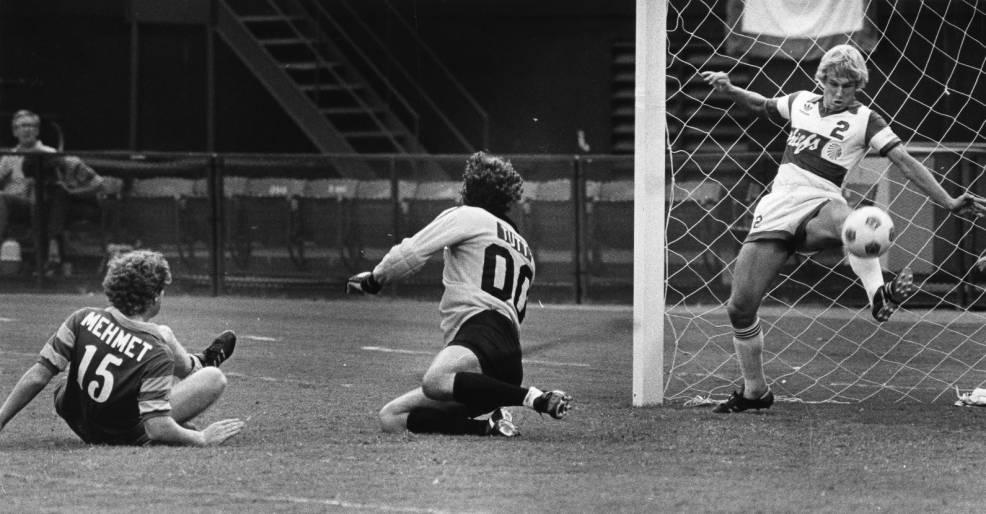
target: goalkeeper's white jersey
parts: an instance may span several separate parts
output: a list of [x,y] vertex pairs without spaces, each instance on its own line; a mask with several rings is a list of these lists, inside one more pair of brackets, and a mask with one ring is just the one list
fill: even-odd
[[775,185],[789,179],[797,181],[801,171],[807,171],[828,180],[837,187],[841,187],[847,172],[856,166],[870,148],[884,155],[901,141],[880,115],[861,103],[855,101],[847,110],[822,116],[822,96],[808,91],[800,91],[789,95],[768,100],[767,105],[768,115],[777,116],[790,121],[790,130],[786,147]]
[[445,210],[418,232],[392,248],[373,271],[374,278],[383,285],[401,279],[418,271],[432,255],[443,249],[444,262],[443,283],[445,290],[440,304],[441,326],[446,344],[452,339],[465,320],[481,311],[494,310],[510,319],[518,331],[526,310],[527,295],[534,278],[535,265],[532,253],[525,239],[506,221],[481,208],[469,206],[459,206]]

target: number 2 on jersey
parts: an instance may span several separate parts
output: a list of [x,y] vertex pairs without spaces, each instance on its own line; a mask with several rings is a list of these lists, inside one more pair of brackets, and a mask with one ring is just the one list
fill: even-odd
[[[522,322],[526,313],[527,295],[533,276],[533,271],[527,264],[521,265],[515,282],[514,271],[514,262],[509,250],[505,247],[495,244],[488,245],[485,251],[481,289],[504,302],[512,302],[518,316],[518,321]],[[502,263],[502,267],[497,264]]]
[[[110,354],[106,354],[93,373],[98,377],[95,377],[89,381],[87,388],[84,383],[86,374],[96,351],[96,346],[87,345],[80,363],[76,378],[80,389],[85,390],[91,398],[98,403],[103,403],[107,401],[111,395],[115,380],[114,376],[109,370],[109,365],[118,366],[124,361],[121,357]],[[96,379],[101,378],[101,383]]]

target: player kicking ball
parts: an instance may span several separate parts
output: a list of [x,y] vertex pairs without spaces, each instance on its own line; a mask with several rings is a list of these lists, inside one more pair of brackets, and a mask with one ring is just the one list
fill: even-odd
[[70,315],[43,347],[37,362],[23,375],[0,408],[0,430],[47,385],[56,374],[68,368],[67,381],[55,390],[55,411],[83,441],[90,444],[129,445],[165,444],[195,446],[219,445],[242,430],[243,422],[238,419],[227,419],[213,423],[201,431],[191,428],[190,421],[216,402],[226,388],[226,376],[216,367],[231,354],[235,346],[235,335],[230,331],[223,332],[201,355],[187,355],[169,328],[149,321],[160,312],[165,286],[171,283],[170,266],[160,253],[141,250],[119,255],[110,262],[102,286],[111,306],[106,308],[83,308]]
[[[868,82],[868,70],[860,51],[849,45],[837,45],[823,55],[815,75],[822,93],[803,91],[772,99],[731,84],[728,73],[705,71],[700,76],[716,90],[756,114],[790,125],[785,151],[770,192],[756,206],[751,229],[738,254],[727,311],[734,331],[733,341],[743,377],[743,386],[725,402],[715,407],[714,412],[727,413],[771,407],[774,399],[764,376],[762,363],[763,337],[758,311],[768,288],[793,252],[810,253],[842,245],[840,234],[845,220],[851,210],[840,192],[846,175],[871,149],[886,157],[912,182],[934,202],[957,214],[977,217],[986,212],[986,200],[967,192],[955,198],[949,195],[926,168],[911,155],[881,116],[856,100],[855,95]],[[860,279],[871,302],[874,319],[883,323],[915,290],[911,271],[905,268],[889,283],[884,283],[880,261],[876,258],[864,258],[849,254],[847,258],[853,271]]]
[[[526,311],[527,295],[534,278],[535,264],[526,240],[520,236],[506,213],[521,199],[523,180],[507,160],[479,151],[468,158],[463,176],[460,206],[447,209],[416,234],[393,247],[374,269],[349,277],[346,292],[377,294],[382,287],[416,273],[432,255],[444,250],[443,295],[439,307],[445,346],[437,355],[425,373],[421,386],[389,402],[379,413],[382,429],[387,432],[399,432],[488,435],[512,437],[520,435],[505,407],[522,405],[557,419],[563,418],[569,410],[573,398],[561,390],[542,391],[537,388],[521,386],[523,376],[519,330]],[[478,419],[489,412],[487,419]]]

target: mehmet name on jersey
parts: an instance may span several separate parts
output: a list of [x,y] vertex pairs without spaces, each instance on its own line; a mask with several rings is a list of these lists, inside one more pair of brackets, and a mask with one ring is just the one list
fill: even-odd
[[[140,362],[144,356],[153,346],[123,329],[104,316],[96,312],[89,312],[79,324],[86,329],[104,343],[127,356]],[[142,345],[138,353],[134,353],[138,350],[137,345]]]

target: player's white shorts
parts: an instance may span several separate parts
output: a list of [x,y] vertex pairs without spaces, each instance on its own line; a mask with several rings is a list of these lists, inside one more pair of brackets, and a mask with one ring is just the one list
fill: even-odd
[[779,240],[789,243],[793,252],[805,241],[804,226],[828,201],[847,203],[843,197],[839,188],[830,182],[817,176],[787,163],[781,166],[770,192],[762,198],[755,208],[751,225],[746,241],[767,240]]

